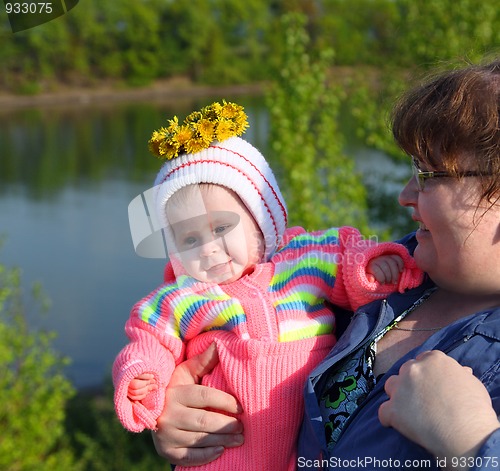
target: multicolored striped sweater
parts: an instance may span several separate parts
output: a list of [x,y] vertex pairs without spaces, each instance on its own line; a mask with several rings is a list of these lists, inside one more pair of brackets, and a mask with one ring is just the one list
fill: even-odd
[[[205,383],[235,395],[245,411],[240,418],[245,426],[245,445],[226,450],[220,458],[199,470],[295,469],[296,463],[294,448],[302,416],[302,390],[307,373],[323,359],[335,342],[335,317],[329,303],[351,310],[397,290],[401,291],[420,285],[423,275],[402,245],[391,243],[376,244],[363,238],[355,228],[343,227],[308,233],[300,228],[288,229],[281,247],[268,262],[257,265],[252,273],[230,284],[222,285],[203,283],[183,274],[174,281],[172,272],[166,275],[168,281],[136,304],[126,325],[126,332],[131,341],[120,353],[114,363],[115,405],[119,419],[128,430],[139,432],[145,428],[156,429],[156,421],[164,406],[164,390],[176,365],[188,357],[201,353],[214,341],[217,345],[219,363],[212,373],[203,378]],[[382,285],[368,280],[365,269],[371,259],[386,254],[398,254],[404,259],[405,268],[397,285]],[[154,374],[159,387],[140,402],[132,402],[127,397],[128,386],[132,379],[145,372]]]

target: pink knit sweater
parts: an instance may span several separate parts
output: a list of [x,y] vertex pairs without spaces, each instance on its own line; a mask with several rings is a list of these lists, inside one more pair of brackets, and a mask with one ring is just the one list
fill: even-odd
[[[293,470],[296,466],[295,444],[303,414],[302,391],[307,374],[323,359],[335,342],[333,313],[326,302],[332,302],[342,307],[353,309],[374,299],[387,296],[391,292],[417,286],[422,280],[422,275],[403,246],[394,243],[374,244],[364,240],[356,229],[345,227],[312,233],[296,228],[287,231],[285,243],[269,262],[258,265],[252,273],[231,284],[217,285],[202,283],[184,275],[163,285],[135,305],[125,328],[131,342],[120,353],[114,363],[115,405],[119,419],[127,429],[137,432],[147,428],[155,429],[157,419],[163,408],[165,388],[176,364],[205,350],[212,342],[216,343],[220,362],[211,373],[203,378],[203,383],[228,392],[237,398],[245,411],[239,417],[244,426],[245,444],[238,448],[226,449],[220,458],[195,470]],[[398,254],[403,258],[406,267],[398,285],[383,285],[369,282],[366,277],[366,266],[371,259],[382,254]],[[132,402],[127,397],[129,383],[135,377],[145,372],[154,373],[159,388],[141,402]]]

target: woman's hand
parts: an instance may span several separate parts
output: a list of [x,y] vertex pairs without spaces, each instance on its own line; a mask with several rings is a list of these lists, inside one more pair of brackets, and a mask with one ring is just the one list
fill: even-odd
[[448,469],[464,469],[450,467],[454,458],[475,456],[489,435],[500,426],[489,395],[485,387],[472,373],[470,368],[464,367],[441,351],[429,351],[418,355],[415,360],[410,360],[402,365],[398,374],[387,379],[385,386],[389,399],[379,407],[379,418],[383,426],[393,427],[406,437],[424,447],[436,457],[447,458]]
[[208,463],[219,457],[223,453],[224,448],[239,446],[244,442],[242,424],[235,418],[221,413],[205,410],[210,409],[235,414],[242,413],[241,407],[233,396],[222,391],[212,388],[200,385],[201,377],[207,374],[218,364],[217,348],[213,343],[204,353],[192,358],[177,366],[166,390],[166,397],[164,410],[157,423],[158,431],[153,433],[153,439],[157,452],[173,464],[188,466],[194,466]]

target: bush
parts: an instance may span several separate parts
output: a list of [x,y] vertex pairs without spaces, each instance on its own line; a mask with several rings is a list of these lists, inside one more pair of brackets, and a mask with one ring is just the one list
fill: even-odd
[[[2,435],[0,442],[0,469],[10,471],[49,471],[62,469],[76,471],[80,470],[66,439],[65,428],[65,408],[67,400],[75,394],[73,387],[61,372],[67,361],[52,349],[53,333],[36,331],[31,330],[26,314],[21,286],[20,270],[8,268],[0,264],[0,372],[0,428]],[[41,297],[35,296],[39,303]]]
[[166,471],[170,469],[168,463],[156,454],[150,432],[146,431],[140,434],[129,433],[123,428],[116,417],[114,410],[112,385],[110,380],[101,391],[82,391],[69,401],[68,408],[67,429],[75,453],[86,471],[124,471],[128,470],[139,471]]
[[310,53],[310,40],[306,28],[306,18],[299,14],[289,14],[282,17],[284,36],[282,41],[281,56],[276,66],[275,81],[267,97],[271,118],[270,142],[274,158],[283,172],[281,176],[282,187],[290,212],[290,225],[301,225],[310,231],[334,226],[351,225],[358,227],[364,233],[368,233],[366,196],[360,175],[356,172],[354,160],[344,154],[342,137],[338,127],[342,90],[327,82],[327,70],[333,56],[333,51],[323,50],[316,54]]

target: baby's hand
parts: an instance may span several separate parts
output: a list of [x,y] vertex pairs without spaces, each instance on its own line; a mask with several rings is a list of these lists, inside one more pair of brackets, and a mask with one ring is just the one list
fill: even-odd
[[367,270],[367,277],[369,281],[377,281],[382,284],[386,284],[390,283],[395,284],[398,282],[400,275],[404,268],[404,263],[402,259],[399,255],[383,255],[373,259],[368,263]]
[[144,399],[149,392],[159,389],[153,374],[145,373],[131,380],[128,390],[128,398],[132,401],[139,401]]

